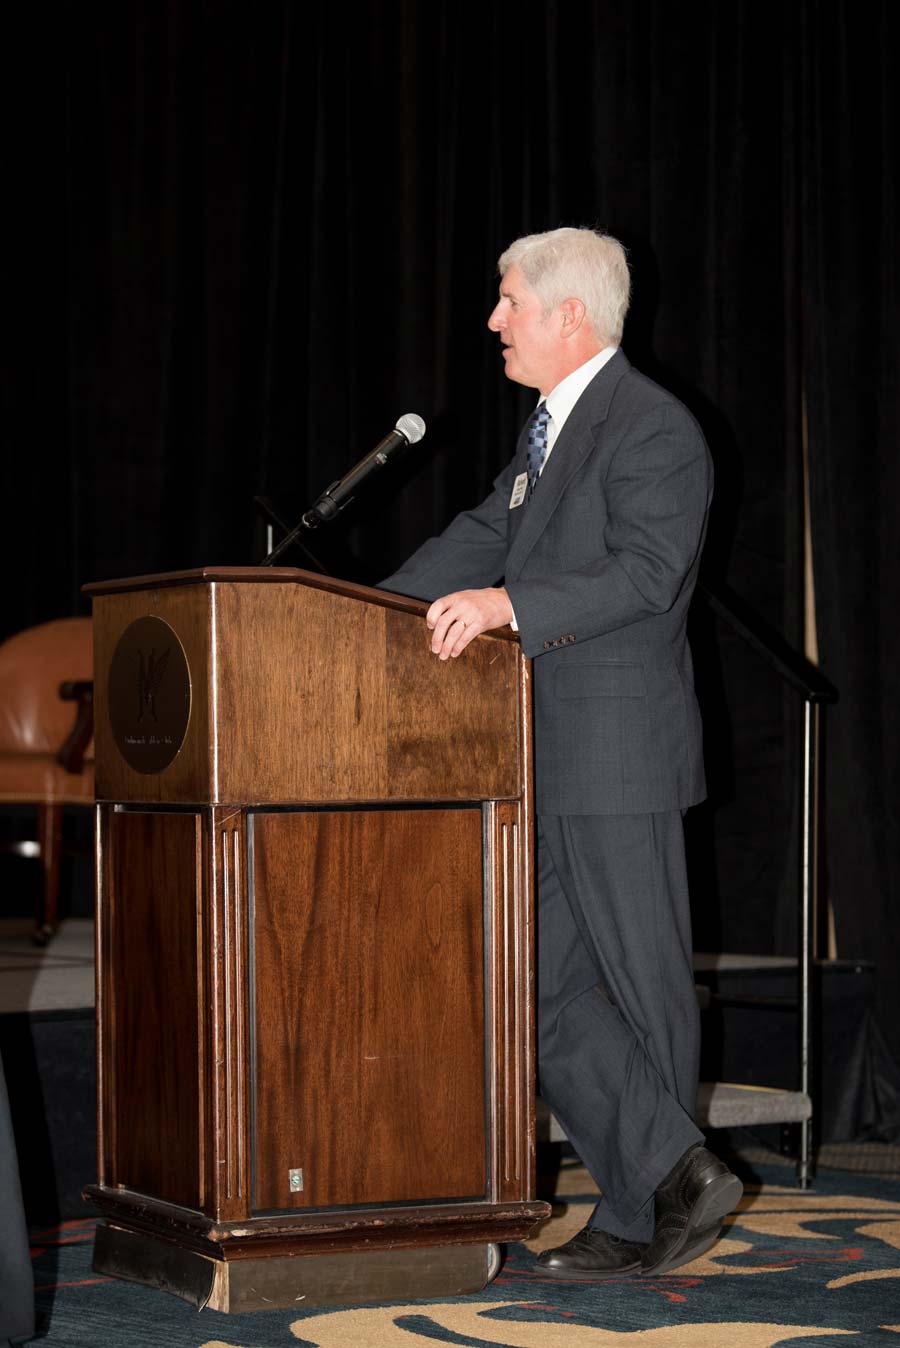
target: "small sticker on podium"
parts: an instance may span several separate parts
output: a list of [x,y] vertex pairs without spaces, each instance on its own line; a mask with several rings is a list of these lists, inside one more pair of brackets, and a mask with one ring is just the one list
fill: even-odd
[[289,1187],[291,1193],[298,1193],[303,1191],[303,1173],[302,1168],[289,1169]]

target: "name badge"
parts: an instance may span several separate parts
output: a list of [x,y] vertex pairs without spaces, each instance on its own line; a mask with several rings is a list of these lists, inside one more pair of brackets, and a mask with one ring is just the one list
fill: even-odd
[[512,490],[508,507],[510,510],[520,506],[523,502],[527,493],[528,483],[528,476],[527,472],[522,472],[516,478]]

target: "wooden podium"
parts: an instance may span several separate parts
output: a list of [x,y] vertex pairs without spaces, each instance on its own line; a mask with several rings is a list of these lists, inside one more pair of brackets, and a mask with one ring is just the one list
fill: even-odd
[[84,1191],[107,1219],[98,1227],[94,1267],[226,1311],[453,1294],[481,1289],[496,1272],[496,1242],[523,1237],[550,1209],[534,1199],[530,667],[510,635],[482,635],[457,660],[440,662],[430,653],[422,603],[292,569],[209,568],[89,586],[94,601],[97,817],[98,1182]]

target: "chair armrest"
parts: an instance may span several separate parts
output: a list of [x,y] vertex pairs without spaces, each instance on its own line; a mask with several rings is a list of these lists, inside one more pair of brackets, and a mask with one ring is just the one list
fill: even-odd
[[62,700],[77,702],[76,720],[72,730],[64,743],[56,754],[56,761],[67,771],[74,774],[80,773],[83,769],[84,754],[93,734],[93,682],[89,680],[72,680],[61,683],[58,694]]

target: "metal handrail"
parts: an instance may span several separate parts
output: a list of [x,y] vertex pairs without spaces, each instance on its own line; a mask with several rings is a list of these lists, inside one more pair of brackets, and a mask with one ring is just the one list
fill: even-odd
[[[712,588],[700,582],[696,590],[714,612],[734,629],[788,685],[802,696],[804,705],[801,746],[800,820],[801,824],[799,944],[799,1034],[800,1090],[811,1097],[814,1069],[812,997],[819,897],[819,852],[821,832],[822,761],[821,744],[825,707],[839,698],[837,690],[806,657],[795,651],[783,637],[725,585]],[[808,1188],[813,1174],[812,1139],[812,1119],[801,1122],[801,1140],[796,1177],[801,1188]]]
[[807,700],[817,703],[835,702],[839,693],[816,666],[791,646],[780,632],[767,622],[729,587],[723,584],[713,587],[698,581],[696,591],[716,614],[725,620],[784,680]]

